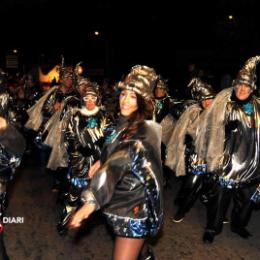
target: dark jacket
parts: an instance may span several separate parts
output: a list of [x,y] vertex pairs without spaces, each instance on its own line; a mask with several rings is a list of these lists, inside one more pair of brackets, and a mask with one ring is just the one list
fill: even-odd
[[83,193],[83,200],[88,201],[89,196],[93,198],[98,208],[102,207],[108,221],[113,227],[114,231],[117,235],[131,237],[143,237],[156,234],[162,225],[163,216],[162,193],[162,172],[160,152],[161,134],[161,128],[157,123],[150,121],[145,121],[138,124],[137,129],[131,133],[128,132],[128,125],[124,125],[113,133],[114,137],[111,142],[102,152],[101,168],[94,176],[90,184],[90,188]]

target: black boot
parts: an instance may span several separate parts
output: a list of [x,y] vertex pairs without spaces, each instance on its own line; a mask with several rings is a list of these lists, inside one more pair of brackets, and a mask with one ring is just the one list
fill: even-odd
[[244,227],[240,227],[232,226],[231,224],[231,231],[235,233],[236,233],[243,238],[247,239],[249,236],[252,236],[252,234],[248,232],[246,228]]
[[66,235],[68,230],[67,227],[68,222],[69,222],[71,217],[76,211],[79,205],[79,201],[78,203],[79,198],[77,197],[73,197],[69,194],[67,194],[67,196],[65,199],[61,216],[61,219],[57,225],[57,230],[60,235]]
[[209,244],[213,243],[215,235],[215,231],[211,230],[206,230],[204,233],[203,237],[203,241],[205,244]]
[[63,211],[61,219],[57,225],[57,229],[58,233],[62,236],[67,234],[68,230],[67,225],[69,222],[71,217],[76,210],[76,207],[71,207],[67,205],[66,205],[63,210]]
[[178,210],[172,219],[173,222],[178,223],[182,222],[184,218],[185,214],[180,211],[179,212]]
[[155,255],[152,248],[149,246],[145,246],[146,250],[145,248],[145,252],[143,252],[143,249],[138,258],[138,260],[156,260]]

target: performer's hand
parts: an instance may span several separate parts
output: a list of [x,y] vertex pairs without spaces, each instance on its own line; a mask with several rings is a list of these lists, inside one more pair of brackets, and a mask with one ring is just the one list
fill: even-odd
[[91,179],[100,167],[101,163],[100,164],[100,160],[96,161],[90,168],[88,174],[88,175]]
[[68,228],[71,229],[80,227],[82,223],[82,221],[88,218],[90,214],[94,212],[96,208],[96,206],[95,204],[91,204],[85,203],[71,218],[68,224]]
[[0,129],[5,129],[7,126],[7,122],[5,118],[1,117],[0,118]]

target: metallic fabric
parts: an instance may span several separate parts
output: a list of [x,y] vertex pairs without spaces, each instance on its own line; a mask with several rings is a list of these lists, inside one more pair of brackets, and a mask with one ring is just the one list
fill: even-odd
[[259,131],[260,121],[259,115],[260,109],[260,103],[253,100],[252,103],[254,109],[254,113],[250,117],[244,109],[235,102],[230,101],[227,105],[227,113],[226,136],[224,153],[223,160],[223,171],[221,175],[226,181],[231,179],[240,183],[251,181],[254,179],[260,180],[259,163],[259,147],[260,129]]
[[154,69],[147,66],[141,65],[137,65],[132,67],[130,73],[126,76],[124,80],[120,81],[117,86],[120,89],[126,89],[131,90],[142,96],[145,99],[153,99],[154,97],[154,89],[158,83],[159,77],[156,73]]
[[163,218],[162,191],[162,172],[160,154],[160,139],[161,131],[159,125],[153,122],[146,121],[140,125],[134,134],[130,136],[127,133],[127,127],[124,127],[119,131],[117,136],[113,134],[114,137],[112,147],[107,153],[104,151],[106,155],[102,160],[102,165],[100,169],[94,176],[91,182],[88,190],[84,191],[82,195],[83,199],[91,192],[99,205],[107,217],[108,223],[112,225],[115,234],[128,237],[144,237],[150,235],[155,235],[161,227]]
[[199,78],[193,78],[188,85],[189,88],[191,88],[191,94],[193,99],[197,101],[201,101],[207,99],[211,99],[215,97],[215,92],[212,87],[212,86],[204,82]]
[[251,97],[250,104],[243,102],[239,102],[232,99],[233,88],[223,90],[218,94],[213,103],[206,113],[205,119],[198,129],[195,144],[197,152],[200,158],[206,160],[208,167],[208,172],[218,176],[220,184],[225,187],[237,187],[250,186],[260,181],[259,161],[260,123],[260,100],[254,96]]
[[248,59],[243,67],[239,72],[236,78],[233,83],[234,86],[238,84],[245,84],[249,86],[253,89],[255,90],[257,88],[256,85],[256,74],[255,69],[256,71],[256,66],[259,62],[260,60],[260,56],[256,56],[254,57],[250,57],[252,58]]

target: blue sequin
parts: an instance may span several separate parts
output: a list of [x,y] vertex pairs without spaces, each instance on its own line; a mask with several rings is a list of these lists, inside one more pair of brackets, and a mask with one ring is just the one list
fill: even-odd
[[105,140],[105,144],[109,144],[111,143],[120,135],[121,131],[117,131],[116,129],[116,125],[112,124],[108,127],[107,126],[105,137],[106,135]]
[[230,189],[237,188],[238,186],[238,181],[231,179],[226,180],[224,177],[219,177],[219,183],[221,187]]
[[156,101],[157,112],[159,109],[159,111],[163,109],[163,101]]
[[146,226],[144,222],[139,220],[130,219],[129,221],[129,225],[132,232],[132,236],[137,237],[141,237],[147,235],[148,231]]
[[192,174],[197,175],[206,174],[207,172],[207,164],[201,164],[197,165],[193,164],[191,166],[191,170]]
[[255,192],[250,199],[252,201],[257,204],[260,203],[260,189],[258,188]]
[[86,127],[89,128],[94,128],[98,126],[98,122],[97,118],[93,117],[89,117],[91,118],[86,119]]
[[245,104],[244,103],[242,107],[245,113],[250,116],[252,115],[254,110],[253,111],[253,106],[252,102],[249,102]]
[[158,215],[159,211],[160,203],[160,194],[155,185],[154,180],[150,175],[150,172],[145,168],[148,163],[147,161],[144,161],[145,156],[144,155],[144,150],[141,149],[141,150],[131,155],[132,159],[132,164],[131,166],[133,175],[134,175],[145,185],[145,189],[147,196],[146,201],[148,209],[149,222],[148,220],[149,225],[148,229],[150,234],[156,234],[156,233],[162,224],[162,220],[160,215]]
[[71,183],[74,187],[79,188],[83,188],[87,187],[89,183],[89,179],[87,178],[82,178],[74,177],[71,179]]
[[111,134],[106,137],[105,142],[107,144],[113,143],[111,142],[117,137],[118,133],[115,131],[114,130]]

